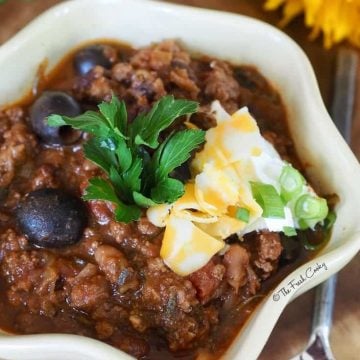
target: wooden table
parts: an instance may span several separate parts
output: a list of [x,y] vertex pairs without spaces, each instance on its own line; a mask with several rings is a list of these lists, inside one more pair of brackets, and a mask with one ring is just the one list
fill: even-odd
[[[331,342],[334,353],[338,360],[355,360],[360,359],[360,292],[359,288],[360,270],[360,258],[358,255],[347,267],[340,272],[338,282],[334,324],[331,335]],[[282,315],[260,357],[261,360],[286,360],[301,350],[306,343],[309,335],[313,297],[313,292],[310,291],[290,304]],[[308,41],[308,31],[304,29],[301,18],[284,30],[296,40],[308,55],[315,69],[325,103],[329,105],[331,101],[335,51],[323,51],[320,40],[313,42]],[[35,16],[60,0],[8,0],[5,4],[0,6],[0,44],[20,29]],[[229,11],[248,15],[276,24],[280,18],[280,14],[275,12],[270,14],[262,11],[262,0],[168,0],[171,2]],[[360,101],[357,100],[352,140],[352,149],[360,160]],[[360,71],[358,71],[358,85],[360,90]]]

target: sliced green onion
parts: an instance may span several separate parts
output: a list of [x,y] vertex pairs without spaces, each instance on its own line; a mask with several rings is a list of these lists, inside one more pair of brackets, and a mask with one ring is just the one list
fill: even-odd
[[242,207],[238,207],[236,211],[235,216],[237,219],[242,221],[246,223],[250,222],[249,221],[250,213],[248,209]]
[[310,227],[311,227],[309,223],[302,219],[299,219],[298,222],[299,228],[302,230],[304,230]]
[[287,202],[292,199],[297,197],[301,193],[305,180],[301,173],[290,165],[287,165],[283,167],[281,175],[279,180],[281,188],[281,195],[283,199]]
[[262,216],[265,218],[285,218],[284,205],[282,200],[275,187],[269,184],[265,184],[257,182],[250,182],[253,196],[257,202],[263,210]]
[[329,211],[327,216],[324,221],[325,222],[324,227],[327,230],[331,229],[334,224],[336,220],[336,216],[335,212],[331,210],[332,211]]
[[284,226],[286,227],[283,227],[283,232],[286,236],[290,237],[298,235],[297,234],[296,229],[292,227],[288,226]]
[[304,194],[297,199],[295,206],[295,216],[300,219],[307,220],[316,220],[320,221],[324,220],[328,213],[328,208],[326,200],[322,198],[312,195],[308,194]]

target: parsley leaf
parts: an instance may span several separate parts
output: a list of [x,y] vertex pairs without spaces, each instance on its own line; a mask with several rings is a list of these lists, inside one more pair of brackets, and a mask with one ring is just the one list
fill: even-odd
[[124,102],[120,102],[118,98],[113,95],[110,103],[103,102],[98,105],[98,107],[101,113],[107,121],[111,128],[120,136],[125,137],[127,129],[127,114],[126,107]]
[[130,222],[138,219],[141,215],[141,208],[146,208],[162,203],[172,203],[184,194],[184,184],[178,180],[168,177],[170,173],[189,159],[193,151],[204,142],[205,134],[203,130],[183,130],[170,135],[159,145],[160,133],[172,124],[179,117],[197,112],[198,104],[194,101],[178,100],[171,96],[166,96],[156,102],[148,113],[139,114],[130,125],[128,122],[126,104],[113,95],[110,102],[103,102],[98,105],[99,112],[89,111],[76,117],[54,115],[48,116],[48,125],[53,126],[61,126],[68,125],[74,128],[92,134],[91,138],[83,144],[84,155],[104,171],[107,178],[91,178],[83,196],[85,200],[96,200],[109,201],[115,204],[115,220],[125,222]]
[[111,138],[93,137],[88,142],[83,145],[84,155],[90,160],[100,167],[108,174],[111,166],[117,167],[118,163],[115,151],[114,153],[115,146]]
[[150,112],[146,114],[141,114],[135,118],[130,127],[131,136],[134,138],[135,144],[142,145],[142,144],[154,149],[159,145],[158,139],[160,132],[170,126],[174,121],[177,118],[184,115],[191,114],[197,111],[198,105],[196,102],[185,100],[175,100],[173,96],[165,96],[156,103],[155,104]]
[[131,223],[129,222],[135,221],[139,219],[141,215],[141,210],[138,206],[134,205],[124,205],[123,203],[123,205],[116,208],[115,213],[115,219],[120,222]]
[[89,184],[85,191],[85,195],[83,197],[84,200],[103,200],[112,202],[116,204],[117,204],[118,200],[117,196],[113,188],[105,179],[99,178],[93,178],[89,180]]
[[88,111],[76,117],[70,117],[58,115],[50,115],[48,118],[48,124],[55,127],[67,125],[71,126],[75,129],[84,131],[92,134],[98,136],[107,137],[110,131],[103,116],[94,111]]
[[124,201],[131,203],[132,199],[131,192],[132,194],[132,188],[131,184],[128,184],[126,180],[123,177],[117,170],[116,168],[112,167],[111,166],[109,174],[109,177],[112,183],[117,190],[117,193],[121,196]]
[[176,133],[167,139],[155,152],[154,159],[156,160],[157,174],[158,178],[161,179],[167,176],[171,172],[189,159],[192,151],[205,141],[205,132],[202,130],[189,130],[183,130]]
[[157,205],[157,203],[151,199],[138,192],[134,191],[133,193],[133,197],[136,204],[141,207],[146,208]]
[[154,201],[158,203],[171,203],[175,201],[179,198],[184,194],[184,187],[181,181],[169,177],[164,179],[159,182],[156,185],[151,191],[151,196]]
[[124,139],[119,139],[116,147],[115,152],[117,156],[119,164],[119,168],[120,167],[122,171],[127,171],[131,165],[133,161],[133,157],[131,151],[131,150],[127,145]]
[[115,192],[112,186],[105,180],[101,178],[94,178],[89,181],[89,184],[85,191],[85,195],[83,197],[84,200],[103,200],[112,202],[116,205],[115,214],[116,220],[128,223],[132,221],[136,220],[141,216],[141,211],[139,207],[135,205],[127,205],[122,202],[118,197]]

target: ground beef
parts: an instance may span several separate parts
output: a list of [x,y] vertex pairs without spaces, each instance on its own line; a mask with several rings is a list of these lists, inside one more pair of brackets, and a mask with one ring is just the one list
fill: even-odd
[[145,340],[138,336],[131,335],[127,335],[123,333],[118,333],[120,334],[116,334],[110,338],[110,343],[115,346],[132,355],[137,358],[141,359],[149,353],[150,347],[148,343]]
[[8,285],[7,296],[10,303],[15,306],[22,306],[27,308],[30,313],[38,313],[49,316],[53,316],[59,306],[63,306],[67,299],[66,290],[57,286],[59,280],[70,277],[75,275],[77,271],[75,264],[65,259],[60,258],[56,258],[50,253],[44,250],[39,251],[33,250],[28,250],[24,251],[11,251],[5,254],[2,261],[2,274]]
[[178,309],[183,312],[187,313],[191,312],[193,305],[197,305],[198,301],[196,298],[196,291],[191,282],[177,275],[167,268],[161,258],[148,259],[146,270],[144,272],[145,281],[142,290],[142,301],[147,309],[154,311],[171,310],[174,308]]
[[[17,234],[14,229],[10,228],[9,228],[0,235],[0,261],[2,261],[3,257],[9,252],[13,252],[27,249],[28,245],[28,242],[25,236]],[[3,218],[4,223],[8,223],[7,222],[10,218]]]
[[175,41],[171,40],[167,40],[155,45],[141,49],[132,56],[130,60],[131,64],[136,68],[142,68],[149,69],[157,71],[164,71],[172,65],[181,67],[190,66],[191,60],[189,53],[182,49]]
[[189,94],[189,98],[192,99],[196,99],[198,94],[199,94],[200,90],[193,80],[190,76],[189,71],[188,69],[179,67],[175,67],[170,73],[170,83],[185,91]]
[[133,311],[131,322],[139,331],[143,331],[148,328],[155,327],[164,331],[168,339],[170,349],[177,350],[186,348],[188,343],[196,339],[200,339],[207,333],[210,328],[210,323],[214,320],[208,318],[206,313],[200,305],[196,295],[196,290],[191,282],[177,275],[167,268],[160,258],[149,259],[147,266],[144,270],[145,281],[139,297],[138,310]]
[[58,188],[60,184],[56,176],[56,167],[50,164],[43,164],[34,171],[34,174],[32,180],[32,187],[31,185],[32,190],[35,190],[43,188]]
[[139,284],[136,273],[129,263],[124,255],[120,251],[115,248],[108,245],[101,245],[96,249],[94,254],[96,262],[98,263],[100,269],[105,275],[109,281],[115,288],[119,293],[124,293],[130,289],[134,289],[138,288]]
[[250,295],[254,295],[257,293],[261,286],[260,280],[259,278],[251,266],[250,265],[247,269],[247,281],[248,279],[247,286],[247,291],[248,291]]
[[97,66],[82,77],[78,78],[77,82],[74,85],[74,91],[79,99],[85,99],[87,98],[94,101],[99,102],[102,100],[110,100],[111,96],[115,84],[112,84],[111,80],[108,75],[108,71],[101,66]]
[[126,85],[130,85],[132,77],[134,69],[133,68],[131,64],[127,63],[121,63],[121,62],[114,65],[111,71],[111,75],[113,79],[117,81]]
[[75,278],[70,280],[71,290],[69,301],[71,306],[77,309],[85,311],[90,312],[98,307],[102,303],[110,297],[110,288],[109,284],[106,279],[103,275],[97,273],[97,267],[89,263]]
[[218,99],[224,106],[228,112],[232,113],[238,109],[238,99],[240,92],[240,87],[238,83],[233,76],[233,72],[230,66],[226,63],[222,61],[214,60],[210,62],[210,69],[207,73],[204,82],[204,91],[205,95],[212,99]]
[[190,119],[190,122],[202,129],[207,130],[211,128],[216,126],[216,120],[214,116],[210,113],[210,107],[208,106],[204,106],[200,108],[200,111],[192,115]]
[[32,155],[35,147],[35,138],[26,125],[17,122],[2,134],[3,142],[0,142],[0,188],[8,186],[14,178],[16,169],[21,165],[25,163],[28,157]]
[[162,231],[161,230],[150,222],[147,217],[144,216],[139,219],[136,224],[137,228],[137,230],[141,233],[139,234],[153,236],[158,234]]
[[[105,225],[109,223],[113,218],[112,204],[108,202],[100,201],[92,201],[88,203],[90,209],[96,219],[97,222],[101,225]],[[86,188],[87,184],[85,187]]]
[[251,263],[254,269],[259,276],[263,279],[267,278],[277,269],[278,265],[278,261],[282,251],[282,247],[280,237],[278,233],[263,231],[258,233],[253,233],[248,236],[248,243],[251,243]]
[[[129,257],[135,256],[149,258],[158,257],[160,253],[160,250],[162,238],[161,232],[158,237],[148,236],[144,236],[138,232],[133,232],[135,231],[131,227],[127,227],[124,234],[124,227],[120,226],[117,224],[111,223],[111,232],[115,237],[121,248]],[[131,234],[128,233],[131,232]]]

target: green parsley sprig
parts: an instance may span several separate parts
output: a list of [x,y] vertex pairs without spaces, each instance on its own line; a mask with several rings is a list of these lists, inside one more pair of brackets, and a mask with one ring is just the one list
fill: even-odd
[[84,156],[100,167],[107,174],[107,179],[100,177],[90,179],[83,198],[87,200],[103,200],[112,202],[116,205],[115,216],[116,220],[127,223],[138,219],[141,214],[141,208],[147,208],[157,204],[174,202],[184,194],[184,186],[182,182],[169,176],[171,172],[189,159],[193,150],[205,141],[205,132],[201,130],[187,129],[172,133],[160,144],[159,139],[160,133],[171,125],[178,117],[196,112],[198,108],[198,103],[192,101],[175,99],[171,96],[165,96],[155,103],[149,112],[140,114],[129,124],[127,117],[126,104],[113,95],[110,102],[103,102],[98,105],[99,111],[88,111],[81,115],[74,117],[52,115],[48,117],[48,125],[53,126],[61,126],[68,125],[76,129],[92,134],[92,138],[83,144]]

